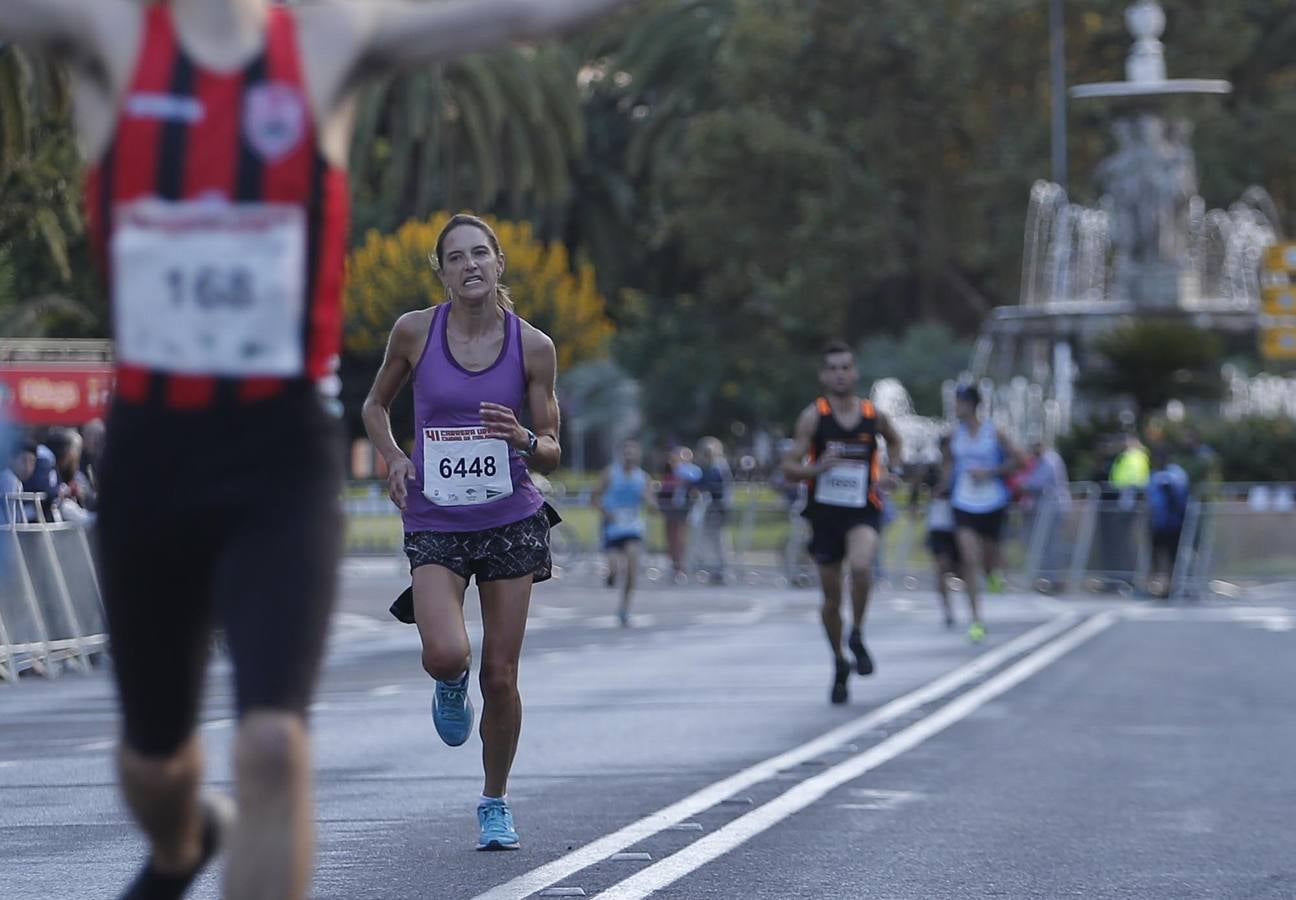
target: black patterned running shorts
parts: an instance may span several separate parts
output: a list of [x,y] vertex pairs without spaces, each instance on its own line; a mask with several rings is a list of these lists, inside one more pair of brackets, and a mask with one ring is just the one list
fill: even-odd
[[479,583],[520,578],[530,574],[536,583],[550,579],[552,572],[552,562],[549,541],[549,529],[562,519],[546,502],[535,514],[516,522],[494,528],[470,532],[439,532],[429,531],[409,532],[405,533],[404,550],[409,560],[411,571],[425,565],[440,565],[470,582],[474,575]]

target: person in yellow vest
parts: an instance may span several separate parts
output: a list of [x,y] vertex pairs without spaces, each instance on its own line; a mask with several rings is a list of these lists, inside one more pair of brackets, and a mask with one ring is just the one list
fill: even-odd
[[1111,584],[1119,590],[1122,584],[1133,587],[1137,567],[1137,551],[1144,532],[1138,526],[1135,510],[1140,496],[1149,482],[1151,471],[1149,452],[1135,434],[1125,436],[1124,447],[1114,459],[1108,478],[1109,484],[1118,491],[1116,508],[1105,512],[1105,565],[1112,579]]
[[1121,451],[1113,462],[1109,478],[1110,483],[1115,487],[1121,488],[1123,498],[1128,490],[1132,497],[1132,489],[1144,489],[1150,478],[1151,470],[1148,450],[1135,435],[1129,435],[1126,440],[1125,448]]

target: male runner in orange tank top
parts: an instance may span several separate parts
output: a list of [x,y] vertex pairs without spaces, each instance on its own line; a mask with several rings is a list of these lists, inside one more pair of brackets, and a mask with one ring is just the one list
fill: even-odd
[[842,650],[843,626],[841,614],[843,561],[851,576],[852,626],[848,644],[855,659],[854,670],[860,675],[872,675],[875,666],[863,640],[863,627],[871,587],[873,566],[878,547],[884,475],[878,437],[884,438],[891,465],[897,469],[901,458],[901,438],[887,417],[855,392],[859,376],[851,346],[834,340],[822,352],[819,378],[825,394],[804,409],[796,421],[793,443],[781,464],[787,476],[811,481],[805,517],[810,521],[812,533],[809,551],[818,565],[824,596],[822,620],[834,659],[835,671],[829,700],[836,705],[848,701],[847,683],[852,669]]
[[[219,618],[230,638],[240,705],[235,761],[240,824],[229,833],[225,896],[285,900],[306,896],[312,851],[309,751],[305,720],[336,585],[339,475],[336,425],[327,423],[312,386],[326,377],[340,337],[341,259],[346,243],[346,161],[359,85],[375,76],[561,32],[628,0],[454,0],[427,2],[322,0],[290,9],[264,0],[0,0],[0,37],[47,51],[70,68],[81,147],[93,168],[87,196],[90,218],[111,292],[119,383],[105,456],[101,553],[106,607],[125,725],[118,766],[125,799],[151,843],[151,857],[125,897],[180,897],[221,843],[221,817],[198,798],[203,759],[195,728],[209,628]],[[138,498],[128,489],[138,449],[159,446],[206,480],[186,498]],[[265,524],[266,496],[297,498],[297,517]]]

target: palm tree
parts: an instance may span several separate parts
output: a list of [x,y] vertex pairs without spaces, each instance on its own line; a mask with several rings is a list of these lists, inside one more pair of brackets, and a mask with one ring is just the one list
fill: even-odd
[[574,166],[575,191],[566,214],[565,241],[590,253],[599,274],[601,288],[610,295],[630,283],[651,289],[646,272],[634,270],[647,264],[646,254],[626,254],[626,247],[657,248],[665,237],[662,190],[682,158],[683,141],[691,116],[716,106],[715,62],[734,16],[735,0],[660,0],[632,18],[619,20],[586,38],[574,49],[584,60],[586,149]]
[[102,310],[66,296],[68,292],[86,297],[84,273],[74,273],[71,263],[72,249],[83,233],[79,185],[80,164],[72,131],[70,90],[65,72],[57,64],[30,56],[14,45],[0,45],[0,194],[5,200],[0,206],[0,334],[33,336],[54,330],[63,333],[91,333],[100,329]]
[[437,208],[455,209],[465,205],[488,210],[503,201],[510,216],[521,216],[528,203],[541,207],[563,202],[570,188],[568,165],[583,143],[583,123],[577,87],[577,67],[572,53],[561,47],[515,49],[486,57],[470,57],[377,87],[362,98],[353,147],[358,198],[357,218],[362,225],[388,231],[409,218],[425,217]]

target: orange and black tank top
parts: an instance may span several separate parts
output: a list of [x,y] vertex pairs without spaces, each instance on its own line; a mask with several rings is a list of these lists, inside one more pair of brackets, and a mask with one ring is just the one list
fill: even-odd
[[[816,409],[820,417],[811,440],[810,455],[813,462],[830,450],[835,450],[848,468],[862,469],[867,475],[866,480],[847,479],[845,485],[838,484],[835,490],[820,482],[831,478],[836,474],[833,470],[810,482],[807,511],[826,508],[864,508],[881,509],[881,498],[876,486],[880,476],[880,455],[877,451],[877,419],[874,404],[868,399],[860,400],[860,418],[853,428],[847,429],[838,421],[827,398],[821,397],[816,400]],[[856,485],[860,490],[858,496],[851,498],[851,485]]]
[[147,11],[140,55],[108,149],[89,174],[86,196],[92,237],[103,268],[112,314],[116,357],[118,402],[177,410],[215,409],[247,404],[282,393],[290,384],[322,380],[335,366],[340,342],[342,285],[349,214],[348,182],[344,169],[330,165],[322,155],[305,84],[293,13],[283,6],[270,7],[262,52],[241,70],[213,71],[196,64],[182,48],[168,4],[153,4]]

